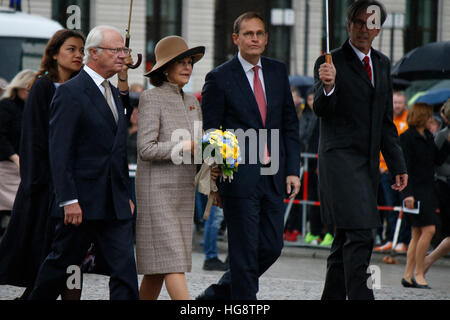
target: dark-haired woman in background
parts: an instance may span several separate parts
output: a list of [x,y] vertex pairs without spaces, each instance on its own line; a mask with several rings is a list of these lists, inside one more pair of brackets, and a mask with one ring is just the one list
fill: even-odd
[[407,253],[407,262],[403,278],[401,282],[403,286],[408,287],[421,288],[430,289],[424,277],[424,260],[434,234],[437,216],[436,211],[438,206],[436,196],[434,192],[434,183],[435,165],[439,165],[443,163],[450,152],[450,135],[439,150],[436,145],[432,133],[426,129],[427,121],[432,117],[433,111],[432,106],[422,103],[416,103],[408,110],[407,121],[409,129],[400,136],[401,145],[403,150],[407,166],[408,177],[408,185],[402,192],[402,197],[407,208],[413,209],[415,201],[420,201],[419,211],[418,215],[409,213],[406,216],[412,227],[412,236]]
[[51,242],[51,222],[49,218],[53,200],[53,188],[50,175],[48,147],[48,133],[49,107],[57,86],[67,81],[81,69],[84,55],[84,38],[79,32],[68,30],[60,30],[55,33],[46,46],[40,69],[36,76],[24,109],[21,143],[20,169],[21,181],[14,205],[10,223],[0,246],[0,284],[7,284],[27,288],[21,298],[26,299],[33,286],[35,278],[43,258],[49,249]]

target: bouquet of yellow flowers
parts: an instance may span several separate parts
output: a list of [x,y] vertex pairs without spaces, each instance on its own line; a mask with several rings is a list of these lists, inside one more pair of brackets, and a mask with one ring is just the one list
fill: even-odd
[[[214,163],[220,166],[222,171],[222,178],[232,180],[234,172],[238,172],[238,165],[241,160],[239,147],[237,137],[231,132],[218,129],[216,130],[205,134],[202,138],[202,150],[203,156],[207,155],[205,158],[205,162],[210,163]],[[215,162],[212,162],[213,158]]]
[[230,183],[233,178],[234,173],[238,171],[238,167],[241,160],[240,151],[237,138],[231,131],[223,131],[217,128],[217,130],[209,132],[203,135],[201,142],[202,144],[202,155],[203,163],[201,168],[195,178],[195,182],[199,192],[208,196],[208,201],[203,218],[203,219],[207,220],[213,201],[212,193],[217,192],[218,189],[214,180],[211,179],[211,169],[218,167],[221,169],[221,180],[228,180]]

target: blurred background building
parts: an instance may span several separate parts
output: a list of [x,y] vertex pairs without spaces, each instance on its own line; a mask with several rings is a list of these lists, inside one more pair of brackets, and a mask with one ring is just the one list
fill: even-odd
[[[265,54],[285,62],[292,75],[298,74],[312,76],[315,59],[325,50],[324,0],[134,0],[131,34],[131,46],[134,53],[142,53],[144,60],[139,68],[130,72],[130,83],[136,82],[149,85],[142,75],[151,68],[154,61],[153,53],[155,44],[164,36],[176,34],[184,37],[190,46],[206,45],[206,55],[195,67],[193,76],[187,89],[194,92],[201,90],[206,73],[214,67],[226,61],[237,52],[231,38],[233,21],[243,12],[251,10],[260,12],[266,20],[269,33],[269,44]],[[432,42],[450,40],[450,0],[381,0],[390,15],[374,45],[376,49],[380,49],[395,63],[407,52],[419,46]],[[70,18],[75,11],[67,11],[72,4],[78,6],[81,20],[78,26],[85,35],[93,27],[99,25],[112,25],[125,32],[128,20],[129,0],[0,0],[0,6],[15,6],[25,12],[55,20],[63,27],[73,26],[73,22]],[[353,0],[330,0],[330,49],[338,47],[347,39],[346,16],[346,9]],[[2,44],[0,51],[7,50]]]

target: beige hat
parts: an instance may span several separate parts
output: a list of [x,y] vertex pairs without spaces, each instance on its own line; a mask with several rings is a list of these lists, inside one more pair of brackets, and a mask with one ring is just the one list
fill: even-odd
[[193,60],[193,64],[200,60],[203,56],[205,52],[205,46],[200,46],[189,49],[185,41],[182,37],[176,36],[169,36],[160,40],[156,45],[155,50],[156,63],[151,70],[144,75],[148,77],[153,73],[159,69],[174,61],[182,59],[186,57],[192,56]]

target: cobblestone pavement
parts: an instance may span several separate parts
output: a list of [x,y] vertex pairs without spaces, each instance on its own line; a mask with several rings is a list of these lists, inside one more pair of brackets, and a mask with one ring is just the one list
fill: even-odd
[[[260,288],[257,299],[264,300],[316,300],[320,299],[323,287],[326,268],[326,258],[328,251],[320,249],[285,246],[281,258],[260,278]],[[399,264],[387,265],[381,262],[383,255],[373,254],[372,265],[379,266],[381,279],[381,289],[375,290],[376,299],[381,300],[450,300],[450,262],[448,258],[437,262],[428,273],[427,278],[432,290],[403,288],[400,283],[404,268],[404,257],[398,257]],[[201,252],[201,248],[199,244],[194,247],[192,272],[186,275],[192,299],[202,292],[205,288],[219,279],[223,272],[202,270],[204,256]],[[84,279],[82,300],[105,300],[109,298],[108,277],[92,274],[86,274]],[[8,286],[0,286],[0,300],[10,300],[20,295],[24,289]],[[223,243],[219,245],[221,259],[225,258],[226,245]],[[164,287],[160,296],[160,300],[170,300],[167,292]]]

